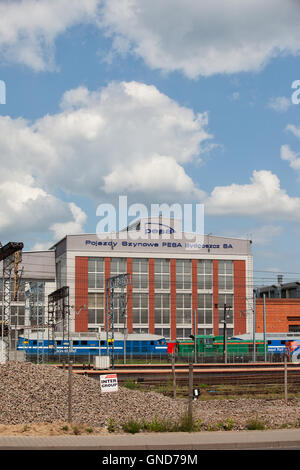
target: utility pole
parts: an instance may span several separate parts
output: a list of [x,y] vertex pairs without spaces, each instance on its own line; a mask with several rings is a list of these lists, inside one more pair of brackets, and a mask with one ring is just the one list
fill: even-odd
[[225,303],[224,305],[224,309],[223,326],[223,355],[224,363],[227,363],[227,355],[226,338],[226,309],[227,307]]
[[71,425],[72,423],[72,363],[73,365],[72,361],[69,361],[68,370],[68,421]]
[[264,334],[264,360],[266,363],[267,359],[267,355],[266,340],[266,307],[265,292],[263,295],[263,312]]
[[256,360],[256,339],[255,335],[256,331],[256,291],[254,288],[253,293],[253,362],[257,361]]
[[189,363],[189,391],[188,410],[188,422],[190,430],[192,428],[193,420],[192,408],[193,398],[193,364],[191,363]]
[[197,332],[196,327],[196,323],[197,313],[195,308],[194,313],[194,361],[196,364],[197,360],[197,337],[196,339]]

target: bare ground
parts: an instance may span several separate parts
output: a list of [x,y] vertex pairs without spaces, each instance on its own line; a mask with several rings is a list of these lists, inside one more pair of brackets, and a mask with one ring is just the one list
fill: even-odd
[[[113,423],[119,433],[122,425],[130,420],[150,422],[154,420],[178,422],[187,410],[187,399],[174,400],[155,392],[145,392],[119,387],[119,392],[109,393],[101,393],[98,381],[86,377],[74,375],[72,389],[72,425],[68,424],[68,373],[52,366],[15,362],[11,362],[0,366],[0,435],[41,435],[108,434],[108,424]],[[287,401],[276,399],[239,398],[231,399],[197,401],[193,403],[193,417],[200,430],[242,430],[247,429],[250,421],[261,421],[268,429],[295,428],[300,426],[300,399],[294,398]]]

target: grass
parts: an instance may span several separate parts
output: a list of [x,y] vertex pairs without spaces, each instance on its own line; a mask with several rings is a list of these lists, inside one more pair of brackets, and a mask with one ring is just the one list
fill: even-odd
[[246,428],[249,430],[265,430],[266,427],[264,422],[261,421],[257,419],[253,419],[246,424]]
[[[141,432],[181,432],[191,432],[200,431],[202,428],[202,420],[199,420],[196,422],[187,415],[189,414],[184,414],[179,421],[175,422],[168,420],[162,420],[156,417],[151,421],[142,420],[141,422],[132,419],[122,424],[121,427],[123,431],[129,433],[133,434]],[[114,431],[116,430],[116,427],[113,427]]]
[[140,385],[136,383],[131,379],[128,379],[130,380],[126,380],[123,384],[123,388],[124,386],[125,388],[133,390],[140,389]]

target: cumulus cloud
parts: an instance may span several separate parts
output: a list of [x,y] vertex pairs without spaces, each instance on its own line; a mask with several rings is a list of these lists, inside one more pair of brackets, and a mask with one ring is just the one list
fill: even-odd
[[[196,191],[192,180],[185,172],[184,165],[197,159],[204,150],[203,143],[212,137],[206,130],[208,122],[206,113],[195,114],[191,109],[182,106],[159,91],[156,87],[136,82],[113,83],[98,91],[90,92],[82,87],[67,92],[62,99],[60,113],[42,118],[35,122],[31,128],[35,135],[42,140],[45,151],[42,157],[44,163],[42,171],[38,172],[38,177],[46,183],[57,184],[71,193],[88,195],[97,199],[104,193],[110,193],[125,190],[131,193],[139,193],[153,195],[154,191],[166,189],[178,194]],[[49,150],[53,156],[47,164]],[[57,171],[59,168],[66,168],[67,172]]]
[[168,71],[180,70],[190,78],[222,73],[230,74],[245,71],[257,71],[273,58],[283,54],[299,54],[300,32],[299,28],[300,14],[299,2],[292,0],[242,0],[213,0],[209,2],[202,2],[191,0],[151,0],[122,0],[101,0],[101,25],[113,41],[113,53],[119,53],[123,55],[126,51],[142,58],[148,66]]
[[97,23],[97,12],[99,0],[25,0],[2,0],[0,4],[0,56],[4,62],[24,64],[38,71],[54,68],[54,53],[55,41],[58,36],[73,26],[84,23]]
[[23,182],[12,180],[8,180],[0,182],[0,222],[1,240],[13,239],[17,236],[23,238],[36,233],[46,233],[51,232],[54,237],[61,235],[65,227],[71,227],[75,233],[83,230],[83,226],[86,221],[86,215],[73,203],[67,203],[48,193],[36,186],[34,181],[28,175]]
[[62,98],[60,113],[45,116],[33,122],[21,118],[15,119],[0,115],[0,151],[1,159],[0,192],[9,199],[9,204],[2,204],[0,227],[8,232],[18,224],[26,231],[51,230],[57,238],[69,233],[82,232],[87,217],[79,207],[71,203],[65,203],[53,195],[60,190],[71,196],[80,195],[93,198],[98,204],[103,197],[110,197],[121,192],[151,199],[163,195],[165,200],[197,198],[202,194],[191,177],[186,172],[185,165],[200,159],[207,140],[211,138],[206,129],[208,124],[207,113],[196,114],[190,109],[182,106],[159,91],[156,87],[136,82],[112,83],[99,91],[90,91],[84,87],[67,91]]
[[296,197],[290,197],[285,190],[280,187],[280,181],[278,177],[270,171],[264,170],[253,172],[250,183],[242,185],[238,184],[234,184],[227,186],[223,186],[215,187],[211,194],[205,201],[205,212],[208,214],[219,215],[248,216],[267,217],[273,219],[299,220],[300,216],[300,198]]
[[245,71],[257,71],[273,58],[283,54],[298,54],[300,34],[299,30],[300,10],[299,2],[292,0],[226,0],[212,0],[208,2],[198,2],[191,0],[117,0],[2,0],[0,4],[0,57],[2,62],[23,64],[38,71],[55,69],[55,40],[74,26],[84,24],[99,28],[112,39],[112,48],[106,55],[108,60],[113,60],[115,54],[123,55],[130,53],[142,58],[148,66],[168,71],[180,70],[190,78],[222,73],[230,74]]

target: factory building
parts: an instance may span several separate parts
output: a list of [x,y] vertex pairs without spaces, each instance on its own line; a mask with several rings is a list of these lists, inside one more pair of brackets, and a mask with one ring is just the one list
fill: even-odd
[[127,287],[127,318],[120,315],[116,296],[114,327],[116,331],[124,331],[124,320],[129,333],[152,333],[165,336],[169,340],[184,338],[195,332],[199,334],[223,334],[224,316],[224,307],[226,303],[226,328],[228,336],[252,331],[253,306],[253,264],[250,240],[186,233],[181,232],[181,221],[175,219],[147,218],[140,220],[122,231],[116,233],[67,235],[50,249],[55,252],[56,277],[56,288],[69,286],[71,311],[70,330],[77,332],[98,331],[99,327],[106,329],[106,297],[105,280],[113,276],[124,273],[130,274],[132,282]]

